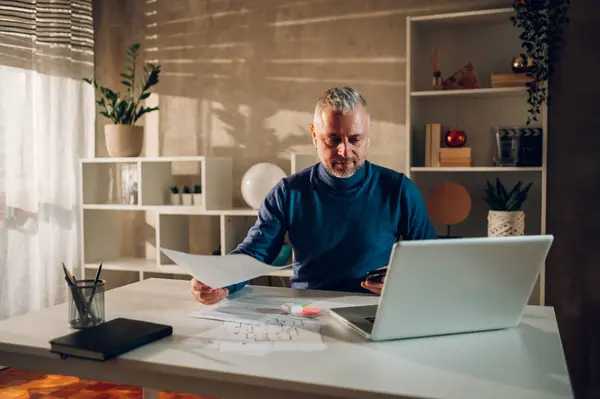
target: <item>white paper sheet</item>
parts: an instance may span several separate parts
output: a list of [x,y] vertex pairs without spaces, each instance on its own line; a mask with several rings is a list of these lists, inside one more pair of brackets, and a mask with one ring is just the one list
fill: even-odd
[[262,324],[254,325],[227,322],[220,326],[202,333],[197,336],[206,343],[204,347],[208,349],[215,349],[221,352],[235,352],[250,355],[263,356],[271,352],[307,352],[326,349],[326,346],[320,333],[321,325],[314,322],[289,316],[280,316]]
[[178,265],[184,268],[190,274],[199,281],[213,288],[220,288],[245,281],[268,274],[275,271],[290,267],[292,265],[282,266],[273,266],[265,264],[252,257],[242,254],[237,254],[221,256],[214,256],[190,254],[182,252],[161,248],[161,251]]
[[374,305],[379,305],[380,296],[369,296],[351,295],[349,296],[336,297],[320,300],[316,300],[310,303],[310,307],[320,308],[324,310],[329,310],[335,308],[340,308],[357,306]]
[[250,294],[239,298],[231,299],[226,299],[216,304],[190,314],[191,317],[249,324],[260,324],[282,315],[281,306],[284,303],[292,303],[302,305],[309,303],[311,299],[288,298],[254,294]]

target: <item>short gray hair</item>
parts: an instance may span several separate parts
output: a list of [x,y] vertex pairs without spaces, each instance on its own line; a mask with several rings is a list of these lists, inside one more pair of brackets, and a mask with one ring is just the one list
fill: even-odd
[[357,107],[362,106],[368,114],[366,101],[360,93],[353,88],[349,87],[336,87],[328,90],[321,95],[318,100],[315,109],[315,116],[321,117],[321,114],[326,107],[330,107],[335,111],[343,114],[347,114],[355,110]]

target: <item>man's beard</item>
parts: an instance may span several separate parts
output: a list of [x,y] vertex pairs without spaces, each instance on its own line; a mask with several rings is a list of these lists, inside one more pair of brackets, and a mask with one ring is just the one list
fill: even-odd
[[329,164],[324,163],[326,170],[332,175],[339,178],[348,178],[354,175],[364,164],[364,162],[360,162],[355,158],[342,161],[347,163],[345,163],[342,168],[338,169],[335,168],[336,164],[340,164],[339,162],[333,161],[329,162]]

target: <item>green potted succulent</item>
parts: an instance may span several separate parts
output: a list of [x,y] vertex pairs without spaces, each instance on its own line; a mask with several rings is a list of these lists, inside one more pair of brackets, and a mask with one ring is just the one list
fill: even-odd
[[170,187],[170,201],[171,205],[180,205],[181,203],[181,197],[179,192],[179,188],[175,185]]
[[105,125],[104,129],[107,149],[110,156],[117,157],[135,157],[140,155],[143,149],[144,127],[135,123],[145,114],[158,110],[158,107],[145,107],[142,102],[151,95],[150,88],[159,82],[160,65],[146,63],[143,67],[142,77],[138,75],[138,67],[137,60],[140,50],[140,44],[134,43],[127,48],[127,62],[125,66],[126,72],[119,74],[123,79],[121,83],[125,86],[127,93],[123,94],[99,84],[95,79],[84,78],[83,80],[92,85],[99,94],[99,98],[96,102],[98,106],[100,114],[111,120],[112,123]]
[[497,177],[495,185],[487,181],[484,191],[484,200],[489,205],[488,218],[488,236],[492,237],[499,236],[509,236],[524,235],[525,225],[525,214],[522,208],[523,204],[526,200],[533,183],[529,183],[525,188],[520,180],[509,192]]
[[202,189],[200,184],[195,184],[193,190],[193,204],[196,206],[202,206],[203,204],[203,198]]
[[182,200],[182,204],[185,206],[190,206],[193,204],[192,193],[190,188],[188,185],[184,185],[181,196]]

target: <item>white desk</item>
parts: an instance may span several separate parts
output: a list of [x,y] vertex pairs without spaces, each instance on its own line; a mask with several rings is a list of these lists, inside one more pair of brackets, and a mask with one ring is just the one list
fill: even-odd
[[[190,318],[185,315],[201,306],[188,297],[189,283],[185,281],[151,279],[106,292],[107,319],[121,316],[170,324],[175,328],[173,336],[138,349],[106,362],[98,362],[69,358],[64,360],[49,351],[48,340],[69,332],[66,323],[67,310],[65,304],[0,322],[0,364],[21,368],[152,388],[219,397],[270,398],[372,397],[381,398],[570,398],[572,395],[553,308],[529,307],[519,328],[501,331],[379,343],[368,342],[327,316],[329,324],[323,328],[327,349],[313,352],[274,352],[263,357],[250,356],[237,353],[222,353],[212,349],[199,349],[188,339],[210,328],[218,326],[221,322]],[[345,295],[338,293],[249,286],[244,290],[283,296],[331,297]]]

